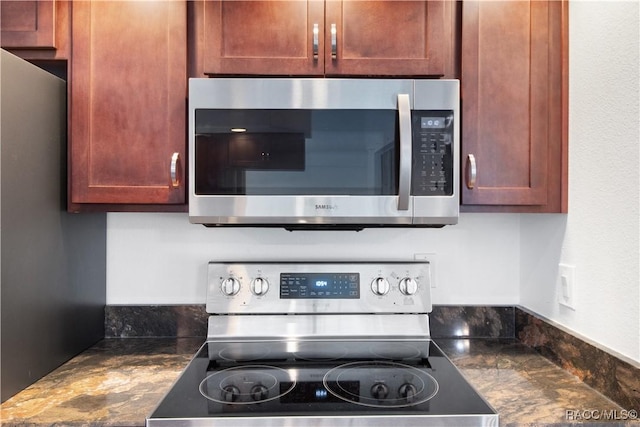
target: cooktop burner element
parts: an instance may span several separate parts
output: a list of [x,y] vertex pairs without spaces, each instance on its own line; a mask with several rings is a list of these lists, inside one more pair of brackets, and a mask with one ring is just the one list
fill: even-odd
[[295,379],[291,377],[290,372],[276,367],[261,365],[247,365],[226,369],[215,373],[205,378],[201,383],[199,389],[204,397],[212,401],[224,404],[242,405],[257,404],[280,398],[290,392],[296,385]]
[[[330,393],[343,400],[360,405],[381,408],[399,408],[417,405],[427,401],[436,395],[439,387],[437,381],[426,372],[407,365],[395,362],[379,361],[363,361],[343,364],[328,371],[323,378],[323,384]],[[362,383],[354,378],[359,379],[365,377],[370,378],[371,386],[368,382]],[[353,387],[354,381],[361,384],[360,388],[354,392]]]
[[429,317],[431,306],[429,264],[425,262],[351,263],[209,263],[207,309],[210,314],[207,340],[148,419],[146,427],[373,427],[498,426],[498,415],[478,394],[430,338]]

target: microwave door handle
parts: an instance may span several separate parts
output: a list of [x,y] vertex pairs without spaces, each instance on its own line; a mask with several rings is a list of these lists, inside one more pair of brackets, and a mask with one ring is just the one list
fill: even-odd
[[412,144],[411,113],[409,94],[398,94],[399,133],[400,142],[399,165],[398,207],[398,211],[405,211],[409,209],[409,202],[411,182]]

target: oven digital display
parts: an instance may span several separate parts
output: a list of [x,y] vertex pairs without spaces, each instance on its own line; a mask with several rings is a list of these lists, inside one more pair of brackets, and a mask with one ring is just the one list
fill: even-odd
[[280,273],[280,299],[360,299],[360,277],[359,273]]

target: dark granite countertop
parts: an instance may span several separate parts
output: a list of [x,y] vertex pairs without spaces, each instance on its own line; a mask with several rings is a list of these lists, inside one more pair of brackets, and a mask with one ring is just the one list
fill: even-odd
[[[202,338],[132,338],[126,339],[106,339],[71,360],[1,405],[0,419],[3,426],[141,426],[203,342]],[[504,426],[525,426],[556,425],[593,421],[578,418],[606,413],[621,418],[628,415],[621,407],[529,348],[513,340],[479,339],[441,339],[436,341],[455,363],[470,382],[500,414],[500,424]],[[606,425],[623,425],[623,421],[615,421]]]

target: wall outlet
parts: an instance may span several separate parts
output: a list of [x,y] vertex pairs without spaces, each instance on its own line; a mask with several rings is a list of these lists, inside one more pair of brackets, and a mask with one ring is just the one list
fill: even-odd
[[419,261],[429,261],[429,268],[430,276],[429,280],[432,288],[436,288],[436,261],[437,257],[435,253],[421,253],[417,254],[414,254],[414,260]]
[[574,297],[575,285],[575,266],[566,264],[559,264],[559,269],[557,283],[557,287],[558,303],[573,310],[576,310]]

